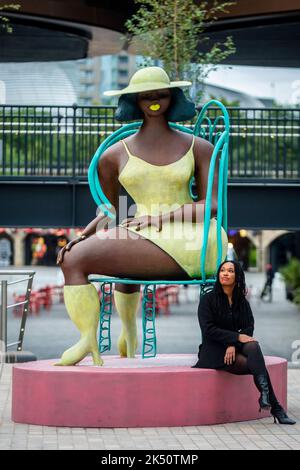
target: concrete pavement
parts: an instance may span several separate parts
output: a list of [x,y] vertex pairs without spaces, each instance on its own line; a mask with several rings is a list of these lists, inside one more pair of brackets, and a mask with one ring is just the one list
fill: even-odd
[[299,398],[300,386],[300,373],[298,369],[288,371],[288,390],[289,416],[297,420],[297,424],[292,426],[273,424],[273,418],[269,417],[259,420],[211,426],[170,427],[158,428],[92,428],[73,428],[37,426],[13,423],[11,419],[11,379],[12,365],[5,365],[0,382],[0,449],[17,450],[29,449],[34,450],[104,450],[117,451],[119,456],[123,454],[118,451],[127,450],[165,450],[160,454],[172,451],[188,450],[192,451],[201,450],[300,450],[300,402]]

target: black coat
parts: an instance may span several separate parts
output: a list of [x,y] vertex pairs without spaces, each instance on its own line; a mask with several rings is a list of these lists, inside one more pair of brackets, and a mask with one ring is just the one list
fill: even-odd
[[224,367],[224,358],[226,350],[228,346],[238,346],[242,344],[238,341],[239,334],[246,334],[252,337],[254,329],[254,319],[249,302],[244,298],[239,302],[233,301],[232,309],[230,307],[227,295],[223,293],[218,295],[213,291],[201,296],[198,311],[198,317],[202,334],[202,343],[199,347],[198,360],[194,367],[201,368],[218,369]]

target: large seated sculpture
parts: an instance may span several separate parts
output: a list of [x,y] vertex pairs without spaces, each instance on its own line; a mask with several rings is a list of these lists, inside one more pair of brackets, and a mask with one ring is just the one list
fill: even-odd
[[[68,253],[62,267],[67,282],[64,288],[66,309],[81,332],[81,340],[64,353],[57,368],[54,360],[43,361],[13,366],[13,421],[42,425],[96,427],[179,426],[223,423],[260,418],[257,408],[257,391],[250,376],[235,376],[222,371],[191,368],[197,358],[189,355],[156,355],[154,288],[159,284],[197,284],[202,294],[214,284],[216,271],[227,252],[227,176],[229,133],[229,120],[226,108],[218,101],[212,100],[204,105],[193,129],[175,124],[194,116],[194,107],[184,99],[182,91],[178,87],[188,82],[171,82],[163,70],[156,67],[136,72],[125,92],[125,114],[131,108],[126,120],[136,120],[145,114],[146,128],[150,126],[150,137],[160,134],[162,146],[166,138],[176,151],[178,145],[187,150],[182,157],[170,163],[168,147],[161,155],[161,161],[148,161],[130,152],[131,145],[140,143],[142,150],[154,142],[145,135],[145,121],[126,125],[107,138],[97,150],[89,169],[89,183],[94,200],[105,216],[114,219],[113,205],[106,193],[116,197],[111,188],[116,186],[116,172],[110,172],[103,189],[101,179],[110,169],[101,162],[113,164],[128,154],[128,160],[118,174],[118,180],[134,197],[138,209],[134,216],[136,227],[128,220],[117,225],[116,229],[86,237]],[[107,356],[103,364],[97,346],[96,333],[100,310],[98,294],[92,282],[100,282],[102,286],[100,333],[100,353],[110,349],[110,318],[112,307],[112,283],[118,286],[114,293],[116,306],[122,320],[123,327],[119,342],[120,357]],[[286,406],[287,363],[284,359],[268,357],[266,363],[280,402]],[[135,357],[137,341],[135,316],[140,295],[139,285],[144,285],[142,316],[143,324],[143,344],[142,357]],[[126,239],[123,244],[116,238],[111,244],[108,236],[121,233],[133,233],[147,240],[136,245],[143,247],[136,255],[135,245]],[[191,218],[177,220],[176,215],[182,206],[188,206],[203,216],[198,221]],[[175,203],[180,207],[171,213],[172,220],[162,221],[169,212],[163,212],[164,203]],[[195,243],[190,250],[186,246],[189,234]],[[163,260],[172,267],[168,271],[156,261]],[[173,224],[175,229],[171,237],[163,237]],[[180,113],[182,107],[173,105],[184,103],[188,112]],[[136,291],[119,289],[136,285]],[[197,193],[191,192],[194,177]],[[187,238],[178,236],[186,228]],[[118,256],[127,262],[120,264]],[[131,256],[126,252],[130,244]],[[160,272],[168,272],[169,276],[163,276]],[[96,272],[102,277],[89,275]],[[177,90],[171,95],[169,88]],[[136,100],[127,95],[137,95]],[[154,253],[154,260],[147,254]],[[86,356],[92,352],[92,360]]]
[[[224,248],[225,244],[224,235],[227,231],[227,181],[229,134],[230,126],[228,113],[225,106],[217,100],[210,100],[203,107],[192,129],[175,123],[169,123],[171,128],[207,139],[214,147],[209,167],[205,205],[204,226],[199,228],[200,243],[198,243],[198,249],[199,267],[190,280],[184,279],[148,279],[118,278],[90,276],[88,281],[100,283],[102,297],[100,318],[99,341],[99,349],[101,353],[111,350],[110,322],[112,311],[112,300],[114,294],[117,307],[122,302],[117,293],[113,294],[112,284],[143,285],[142,310],[143,333],[142,352],[143,358],[156,356],[155,304],[155,289],[159,284],[199,285],[201,295],[215,283],[214,275],[220,263],[224,258]],[[136,133],[140,129],[142,122],[128,124],[119,129],[105,139],[97,150],[90,165],[89,172],[89,182],[92,195],[97,205],[112,218],[116,217],[111,212],[111,204],[102,190],[97,169],[102,155],[110,146],[123,139]],[[212,217],[212,197],[215,171],[217,164],[219,168],[218,175],[217,207],[216,222]],[[197,200],[197,196],[193,190],[194,176],[189,180],[189,189],[191,200]],[[215,231],[215,237],[211,235],[212,224]],[[215,242],[215,248],[212,247],[212,238]],[[185,252],[184,256],[189,256]]]
[[[142,120],[122,127],[106,139],[99,148],[91,163],[88,176],[92,194],[101,214],[88,225],[74,247],[66,253],[64,247],[61,263],[65,278],[64,295],[66,309],[81,333],[80,341],[64,352],[58,365],[75,365],[91,352],[96,366],[104,364],[96,344],[96,330],[100,308],[99,301],[93,281],[100,281],[106,291],[111,292],[111,284],[115,283],[114,297],[116,307],[122,321],[122,330],[118,344],[121,357],[134,357],[137,346],[136,314],[139,302],[141,284],[145,285],[143,304],[143,357],[156,356],[156,342],[154,318],[154,304],[149,308],[150,301],[155,299],[154,291],[157,284],[177,283],[198,284],[202,292],[214,282],[214,275],[220,263],[225,259],[227,251],[227,167],[229,136],[229,120],[227,110],[220,102],[213,100],[203,106],[193,130],[176,122],[191,120],[195,115],[195,105],[186,98],[180,86],[189,86],[192,82],[182,81],[171,82],[165,71],[159,67],[147,67],[136,72],[125,89],[106,93],[120,95],[116,118],[124,122]],[[132,219],[126,219],[106,231],[95,227],[94,221],[113,220],[119,205],[119,187],[120,183],[132,197],[136,205],[136,211]],[[109,323],[111,308],[111,296],[102,296],[100,336],[100,352],[110,348]],[[210,106],[222,112],[212,120],[205,114]],[[191,186],[195,180],[196,194],[191,194]],[[90,273],[99,273],[102,278],[90,277]]]

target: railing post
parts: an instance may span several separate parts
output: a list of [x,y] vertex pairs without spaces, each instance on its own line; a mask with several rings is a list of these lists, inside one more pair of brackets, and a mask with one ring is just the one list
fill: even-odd
[[17,349],[18,351],[22,351],[23,345],[23,341],[25,332],[25,328],[28,314],[30,305],[30,297],[32,289],[33,279],[33,275],[30,275],[28,281],[26,292],[25,299],[27,303],[25,304],[24,305],[24,309],[21,322],[19,334],[18,345]]
[[72,145],[72,177],[75,177],[76,171],[76,121],[77,105],[75,102],[73,105],[73,126]]
[[[35,273],[34,271],[12,270],[0,270],[0,276],[24,275],[29,277],[22,278],[15,281],[1,280],[1,294],[0,317],[0,344],[1,348],[0,365],[4,363],[9,363],[35,361],[37,359],[35,355],[29,351],[23,351],[22,348],[28,309],[29,309],[30,296],[32,288],[33,277]],[[23,312],[19,334],[19,338],[17,342],[9,343],[7,341],[7,327],[8,315],[7,313],[10,309],[23,304]],[[8,296],[7,291],[9,286],[18,284],[23,282],[28,281],[25,299],[19,302],[8,304],[7,298]],[[17,350],[11,351],[9,348],[18,344]]]
[[0,341],[3,345],[3,349],[2,353],[6,353],[7,351],[7,281],[2,279],[1,284],[1,301],[0,322]]

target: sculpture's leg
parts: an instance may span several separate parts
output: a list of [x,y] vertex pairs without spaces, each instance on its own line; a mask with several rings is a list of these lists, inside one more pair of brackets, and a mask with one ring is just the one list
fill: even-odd
[[94,285],[89,283],[81,285],[64,285],[64,298],[65,304],[68,314],[79,330],[81,334],[80,340],[73,346],[64,352],[59,363],[55,364],[65,366],[74,365],[79,362],[91,352],[94,365],[102,366],[103,362],[100,356],[98,348],[96,335],[99,318],[100,304],[98,293]]
[[[94,286],[89,285],[87,276],[91,273],[100,273],[107,276],[120,277],[134,277],[138,279],[146,278],[155,279],[181,278],[186,275],[177,263],[166,253],[151,242],[140,237],[134,240],[126,238],[127,230],[119,227],[96,234],[74,245],[71,250],[65,253],[61,267],[64,273],[65,283],[64,295],[65,299],[65,305],[70,316],[82,333],[82,338],[78,344],[64,353],[60,365],[71,365],[77,363],[92,350],[95,363],[102,363],[97,347],[97,354],[94,346],[96,342],[96,330],[99,319],[100,303],[98,295]],[[81,300],[84,293],[85,301]]]
[[140,302],[140,292],[124,293],[119,291],[115,289],[114,294],[114,298],[116,309],[122,321],[122,328],[121,333],[119,337],[118,344],[118,348],[121,356],[131,358],[135,357],[138,342],[137,339],[137,332],[136,317],[138,309]]

